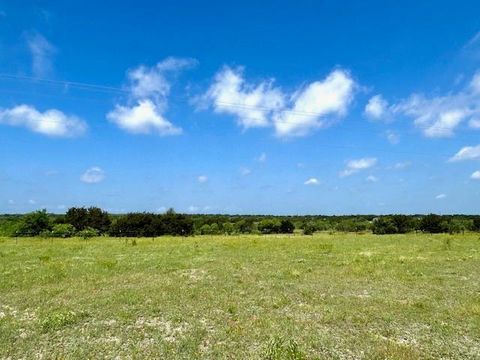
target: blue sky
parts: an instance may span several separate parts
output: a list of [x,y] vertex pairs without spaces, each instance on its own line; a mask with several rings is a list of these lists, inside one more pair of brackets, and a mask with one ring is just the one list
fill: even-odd
[[172,206],[180,212],[262,214],[440,213],[480,213],[480,72],[480,4],[476,1],[361,1],[354,2],[322,1],[204,1],[100,1],[19,1],[0,1],[0,213],[27,212],[41,207],[53,212],[64,212],[67,207],[97,205],[112,212],[161,211]]

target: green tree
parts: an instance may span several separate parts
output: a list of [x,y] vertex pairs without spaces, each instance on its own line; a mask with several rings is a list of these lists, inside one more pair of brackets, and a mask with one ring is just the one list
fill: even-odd
[[295,229],[295,226],[291,221],[287,219],[283,219],[280,223],[279,230],[280,233],[289,234],[293,233]]
[[23,218],[19,228],[17,234],[21,236],[34,236],[38,235],[43,232],[52,230],[51,223],[48,215],[44,209],[39,211],[33,212],[25,215]]

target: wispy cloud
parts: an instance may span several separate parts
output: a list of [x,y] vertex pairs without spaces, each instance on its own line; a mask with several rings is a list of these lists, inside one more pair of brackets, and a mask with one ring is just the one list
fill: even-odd
[[307,179],[304,183],[304,185],[312,185],[316,186],[320,184],[320,181],[316,178],[311,178]]
[[80,178],[81,181],[88,184],[92,184],[102,182],[105,178],[106,176],[104,171],[99,167],[94,166],[88,169],[84,172]]
[[340,177],[346,177],[354,174],[358,172],[372,167],[376,165],[378,159],[374,158],[360,158],[362,159],[351,160],[347,162],[346,167],[343,171],[340,172]]
[[440,194],[439,194],[434,198],[438,200],[445,199],[447,197],[446,194],[442,193]]
[[53,72],[53,59],[56,52],[56,48],[42,35],[38,33],[34,33],[27,36],[27,43],[32,56],[32,72],[34,76],[42,78],[50,76]]
[[201,175],[197,177],[197,181],[200,183],[206,183],[208,181],[208,177],[205,175]]
[[365,108],[365,113],[369,118],[382,119],[392,119],[399,116],[404,116],[412,119],[415,126],[427,137],[434,138],[449,137],[453,136],[459,125],[468,120],[471,128],[475,128],[480,125],[477,120],[480,118],[480,72],[474,75],[468,85],[464,86],[461,91],[454,92],[450,92],[444,95],[429,97],[422,94],[414,93],[407,98],[391,105],[380,95],[376,95],[370,99]]
[[476,145],[478,146],[467,146],[460,149],[454,156],[449,159],[449,162],[455,162],[467,160],[473,160],[480,159],[480,145]]

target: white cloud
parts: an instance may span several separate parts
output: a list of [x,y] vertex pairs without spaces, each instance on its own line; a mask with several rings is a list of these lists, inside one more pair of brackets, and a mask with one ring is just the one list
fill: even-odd
[[405,116],[413,119],[414,125],[421,130],[424,136],[433,138],[450,137],[454,135],[456,130],[464,121],[468,120],[471,128],[480,128],[480,84],[480,72],[477,72],[472,78],[469,84],[460,91],[437,96],[429,97],[422,94],[412,94],[407,98],[395,104],[389,105],[385,102],[381,105],[373,106],[374,110],[386,117]]
[[348,72],[341,70],[336,70],[329,74],[324,80],[311,83],[289,95],[285,94],[282,90],[274,86],[274,80],[263,81],[257,84],[250,84],[245,81],[242,68],[232,69],[225,66],[215,77],[214,83],[210,87],[204,96],[203,100],[211,104],[215,112],[229,114],[235,116],[239,125],[244,128],[273,126],[277,136],[284,137],[307,135],[312,129],[328,126],[331,122],[325,117],[344,115],[353,98],[355,83]]
[[473,129],[480,129],[480,119],[476,118],[472,119],[470,119],[469,123],[469,127]]
[[454,162],[468,160],[473,160],[480,159],[480,145],[476,145],[478,146],[468,146],[464,147],[457,152],[454,156],[449,159],[450,162]]
[[37,204],[36,203],[36,201],[32,199],[29,199],[28,202],[28,204],[33,205]]
[[407,161],[405,162],[400,162],[396,163],[391,167],[395,170],[402,170],[408,168],[411,164],[411,162]]
[[182,134],[182,129],[174,126],[172,123],[165,119],[160,108],[155,103],[148,99],[144,99],[138,101],[137,105],[129,107],[127,106],[116,105],[114,110],[107,114],[107,119],[113,122],[122,129],[134,134],[147,134],[155,132],[162,136]]
[[251,169],[245,167],[241,167],[240,169],[240,173],[242,176],[246,176],[251,174]]
[[261,162],[259,163],[263,163],[267,161],[267,156],[265,152],[261,153],[256,159],[256,161]]
[[168,97],[170,93],[171,85],[169,77],[185,69],[196,65],[196,60],[188,59],[167,58],[163,61],[158,63],[154,67],[140,66],[127,72],[129,84],[125,87],[129,91],[128,105],[116,105],[114,110],[107,114],[107,119],[114,123],[122,129],[133,134],[143,134],[156,133],[162,136],[173,135],[177,135],[182,133],[182,129],[173,125],[166,117],[165,113],[168,107]]
[[8,199],[8,204],[10,205],[14,205],[15,203],[15,201],[10,199],[9,201]]
[[310,84],[305,88],[296,92],[290,97],[293,103],[290,108],[275,114],[273,120],[277,136],[302,136],[308,134],[310,130],[327,126],[332,122],[325,118],[328,116],[342,116],[347,112],[348,106],[351,102],[354,94],[355,84],[349,73],[341,70],[336,70],[331,73],[322,81],[317,81]]
[[442,193],[443,194],[439,194],[434,198],[440,200],[446,198],[446,194]]
[[208,181],[208,177],[205,175],[200,175],[199,177],[198,175],[197,181],[200,183],[206,183]]
[[86,131],[87,127],[86,123],[78,117],[66,114],[56,109],[51,109],[41,112],[29,105],[19,105],[9,109],[0,109],[0,124],[23,127],[35,132],[45,135],[55,137],[74,137],[82,134]]
[[472,172],[471,179],[477,180],[480,180],[480,170],[477,170],[479,171],[475,171],[473,174]]
[[35,77],[43,78],[49,76],[53,71],[53,56],[55,55],[56,51],[55,47],[43,36],[38,33],[30,35],[27,39],[27,43],[32,56],[32,72]]
[[319,180],[316,178],[310,178],[304,182],[304,185],[312,185],[316,186],[320,184]]
[[366,181],[371,182],[378,182],[378,178],[372,175],[366,177]]
[[395,145],[399,143],[400,141],[400,136],[395,132],[391,130],[388,130],[386,133],[386,137],[390,144]]
[[99,167],[91,167],[84,172],[80,178],[82,182],[90,184],[102,182],[105,178],[105,172]]
[[347,162],[346,168],[341,172],[340,173],[340,177],[344,177],[349,176],[362,170],[364,170],[373,167],[377,163],[377,159],[375,158],[362,158],[360,159],[352,160]]
[[229,67],[225,67],[215,75],[214,83],[210,87],[204,97],[206,101],[211,102],[215,112],[220,113],[224,113],[236,116],[238,124],[244,128],[261,127],[269,126],[269,119],[274,111],[278,110],[284,106],[284,96],[280,89],[273,87],[273,80],[263,81],[257,85],[247,84],[243,77],[243,68],[239,68],[233,69]]
[[367,117],[373,120],[388,120],[389,116],[388,109],[388,102],[381,96],[383,95],[378,94],[369,99],[369,101],[365,107],[364,112]]

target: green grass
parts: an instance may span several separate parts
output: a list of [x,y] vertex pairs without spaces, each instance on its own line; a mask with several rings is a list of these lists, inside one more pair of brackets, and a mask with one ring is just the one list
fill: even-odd
[[400,235],[390,236],[321,234],[313,236],[250,236],[136,239],[136,246],[124,239],[101,238],[88,240],[74,239],[22,239],[0,238],[0,358],[140,358],[219,359],[472,359],[480,357],[480,240],[478,234],[457,235]]

